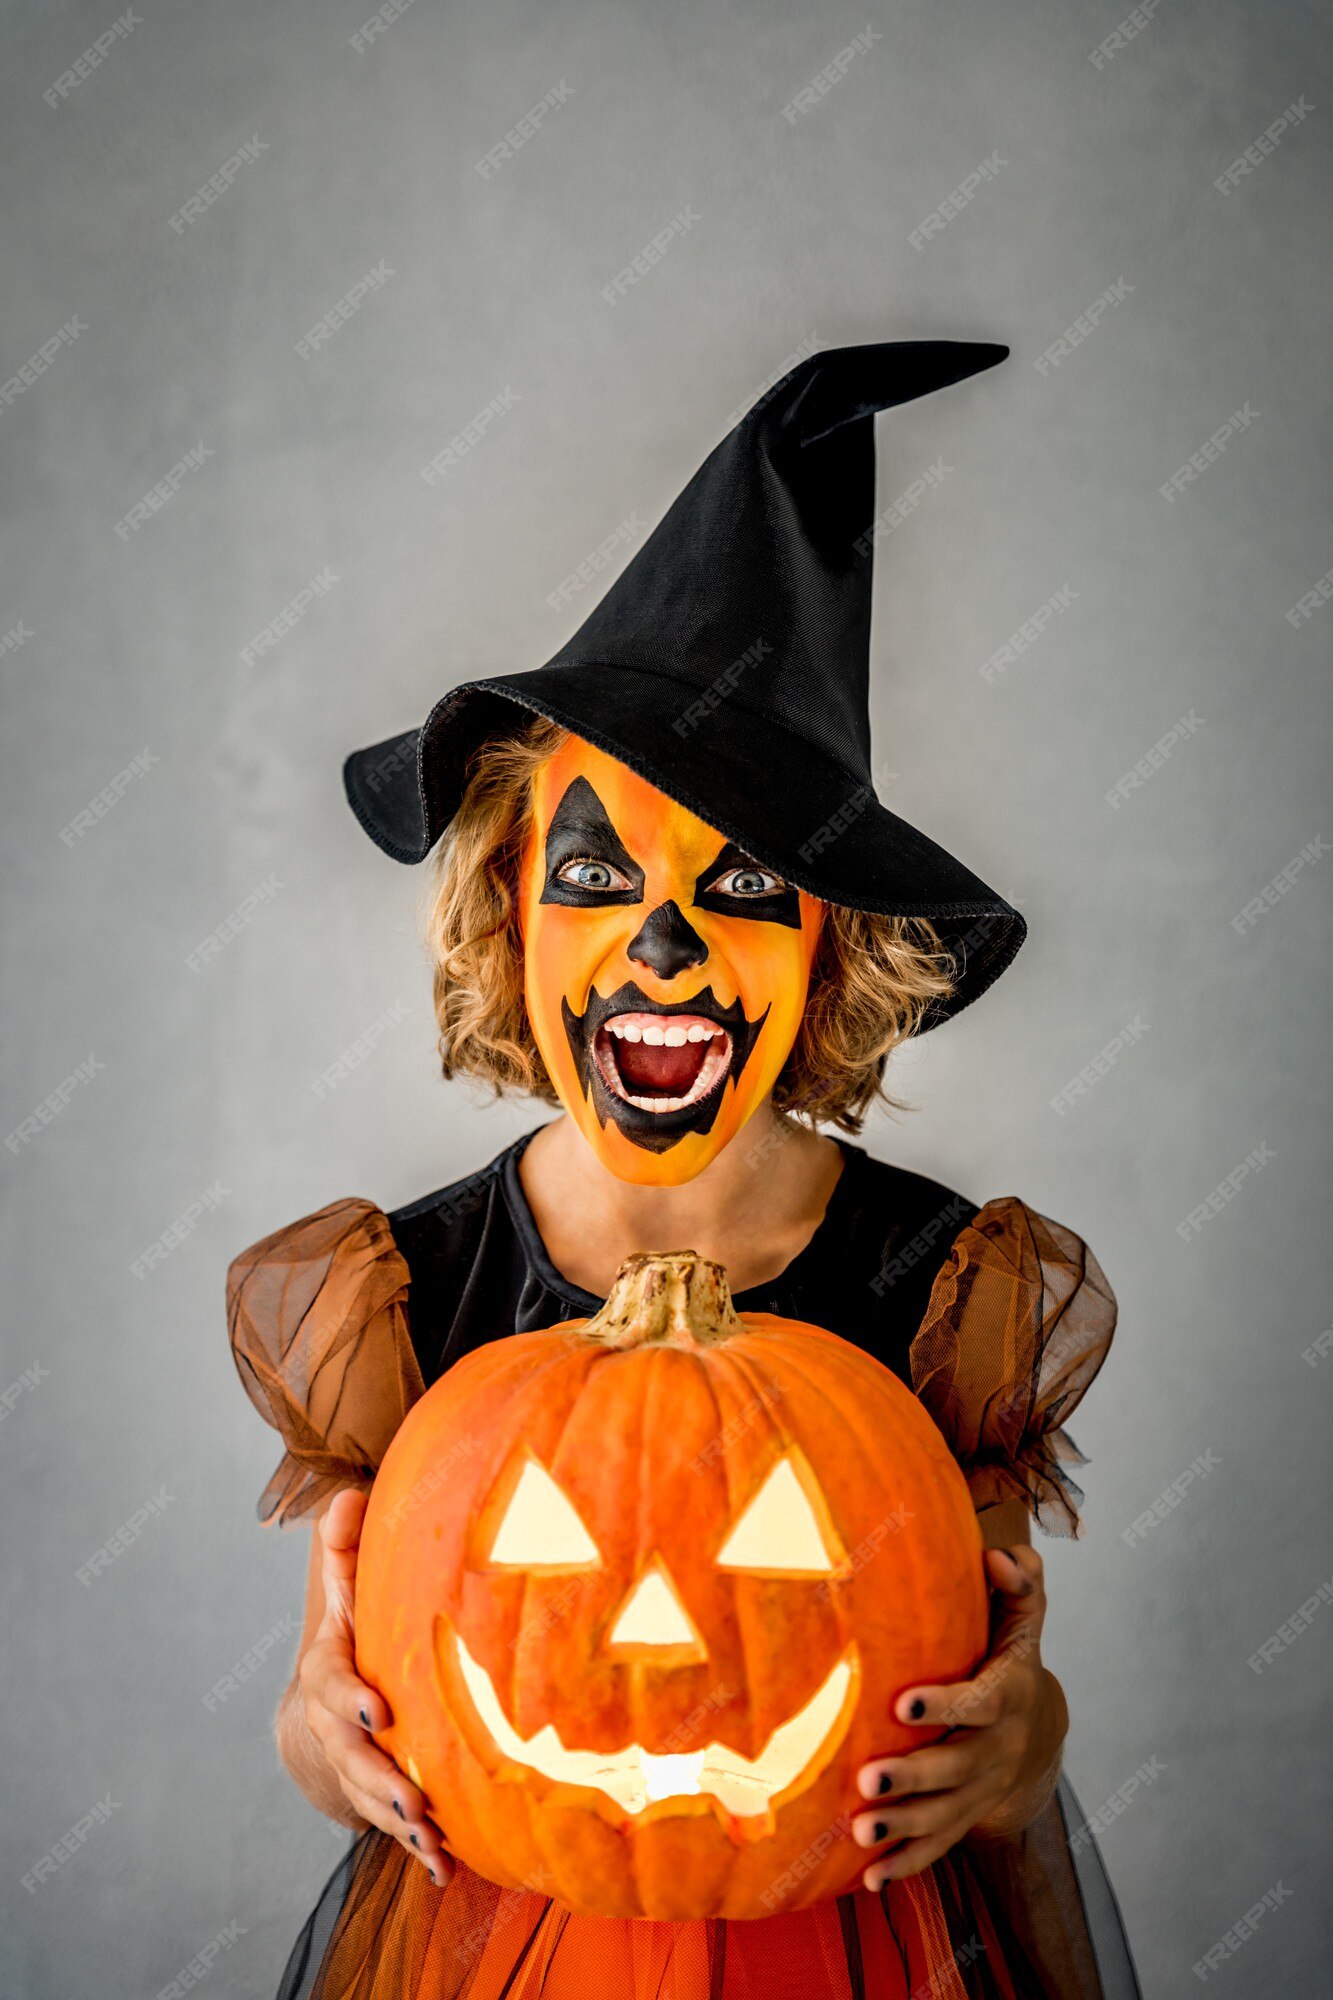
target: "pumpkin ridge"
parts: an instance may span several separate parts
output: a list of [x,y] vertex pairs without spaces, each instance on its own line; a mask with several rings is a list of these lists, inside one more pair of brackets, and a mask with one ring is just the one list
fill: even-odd
[[[756,1755],[758,1748],[755,1742],[754,1713],[751,1685],[749,1644],[744,1622],[737,1615],[737,1625],[741,1642],[742,1680],[745,1696],[745,1739],[750,1757]],[[712,1404],[719,1438],[725,1436],[726,1428],[719,1396],[717,1374],[708,1357],[704,1357],[702,1369]],[[719,1454],[724,1486],[727,1521],[734,1518],[735,1500],[730,1453],[724,1451]],[[730,1366],[740,1377],[742,1384],[748,1384],[750,1379],[742,1356],[733,1345],[728,1347],[721,1359],[723,1367]],[[733,1850],[721,1892],[724,1902],[731,1890],[742,1859],[739,1851]],[[733,1579],[732,1608],[736,1616],[736,1593]]]
[[[800,1356],[791,1352],[792,1342],[782,1342],[779,1359],[780,1365],[785,1365],[808,1392],[828,1403],[846,1428],[849,1442],[856,1446],[862,1459],[864,1475],[874,1479],[882,1463],[882,1449],[876,1433],[861,1431],[859,1420],[864,1415],[864,1405],[857,1391],[857,1384],[835,1379],[838,1390],[850,1389],[847,1408],[832,1395],[826,1382],[812,1379],[807,1368],[803,1367]],[[856,1637],[845,1615],[840,1615],[835,1597],[832,1601],[841,1645]],[[837,1363],[844,1358],[834,1350],[830,1358]],[[827,1366],[826,1357],[821,1355],[821,1366]],[[846,1548],[848,1556],[853,1554],[852,1548]],[[792,1444],[799,1444],[799,1440],[792,1438]],[[851,1371],[839,1370],[844,1376]]]
[[[739,1614],[739,1603],[742,1596],[737,1582],[733,1580],[732,1605],[741,1642],[744,1688],[746,1700],[745,1714],[747,1753],[752,1759],[759,1754],[764,1744],[756,1739],[754,1700],[752,1690],[750,1634],[746,1622]],[[761,1399],[765,1385],[756,1383],[744,1352],[733,1345],[724,1356],[725,1362],[739,1377],[741,1385],[749,1389],[752,1401]],[[722,1452],[720,1458],[726,1484],[727,1521],[734,1520],[736,1512],[736,1494],[732,1478],[731,1453]],[[718,1435],[724,1437],[726,1430],[711,1367],[705,1366],[718,1421]]]
[[[582,1361],[581,1379],[576,1392],[570,1396],[563,1421],[551,1454],[552,1464],[558,1462],[562,1445],[575,1413],[576,1407],[597,1358],[594,1354],[577,1357],[577,1347],[563,1347],[552,1359],[552,1370],[558,1369],[575,1356]],[[515,1683],[520,1670],[519,1648],[516,1643],[508,1649],[508,1666],[505,1695],[508,1714],[518,1729]],[[524,1575],[517,1630],[521,1634],[528,1630],[529,1599],[535,1574],[529,1569]],[[523,1384],[524,1389],[535,1395],[538,1385],[548,1371],[542,1369]]]
[[[753,1397],[761,1401],[765,1420],[771,1435],[775,1435],[781,1451],[792,1440],[780,1416],[773,1413],[771,1391],[782,1387],[771,1373],[761,1372],[757,1359],[742,1349],[731,1351],[727,1357],[750,1389]],[[766,1641],[766,1635],[761,1623],[754,1631],[739,1616],[737,1621],[742,1635],[742,1654],[745,1670],[749,1755],[756,1758],[761,1754],[767,1741],[767,1733],[757,1733],[753,1689],[765,1685],[761,1659],[758,1671],[752,1673],[752,1652]],[[729,1519],[735,1519],[735,1504],[729,1484]],[[743,1600],[743,1595],[737,1579],[737,1596]]]

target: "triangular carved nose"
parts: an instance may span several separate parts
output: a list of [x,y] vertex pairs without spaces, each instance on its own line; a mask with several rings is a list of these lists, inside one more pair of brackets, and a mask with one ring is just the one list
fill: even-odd
[[685,1656],[702,1660],[707,1654],[660,1559],[640,1577],[627,1594],[609,1631],[607,1645],[613,1647],[669,1649],[679,1662]]

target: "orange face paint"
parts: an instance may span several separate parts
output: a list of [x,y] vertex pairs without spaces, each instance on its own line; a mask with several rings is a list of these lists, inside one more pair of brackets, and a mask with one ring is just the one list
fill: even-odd
[[613,758],[573,737],[535,774],[533,821],[521,863],[520,914],[525,950],[525,998],[534,1035],[560,1100],[602,1162],[621,1179],[647,1185],[683,1185],[713,1160],[769,1094],[792,1047],[806,1000],[823,905],[754,863],[713,829]]

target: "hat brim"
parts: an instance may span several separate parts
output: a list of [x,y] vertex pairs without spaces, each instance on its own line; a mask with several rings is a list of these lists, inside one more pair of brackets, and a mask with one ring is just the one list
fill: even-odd
[[867,783],[737,697],[701,706],[695,689],[661,674],[562,662],[561,666],[463,684],[439,701],[422,727],[352,754],[343,768],[347,798],[358,821],[383,851],[402,863],[420,863],[436,844],[459,808],[475,751],[485,739],[520,729],[531,715],[541,715],[615,757],[787,881],[828,903],[886,915],[925,918],[934,924],[961,968],[955,992],[928,1011],[921,1033],[963,1010],[984,993],[1014,959],[1026,936],[1026,920],[1008,902],[939,844],[881,804]]

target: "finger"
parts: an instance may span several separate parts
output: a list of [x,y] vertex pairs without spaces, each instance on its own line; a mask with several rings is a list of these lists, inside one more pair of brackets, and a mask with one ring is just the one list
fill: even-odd
[[1012,1546],[987,1548],[984,1552],[984,1559],[994,1587],[1003,1594],[1021,1598],[1030,1595],[1033,1590],[1044,1587],[1044,1565],[1039,1552],[1023,1543]]
[[852,1826],[853,1838],[864,1847],[876,1847],[889,1840],[898,1841],[929,1836],[942,1832],[964,1816],[963,1804],[973,1788],[969,1786],[883,1805],[855,1816]]
[[345,1795],[383,1830],[413,1846],[419,1853],[434,1852],[448,1847],[438,1827],[429,1819],[424,1795],[401,1774],[394,1764],[365,1740],[361,1732],[338,1723],[339,1738],[325,1754]]
[[978,1732],[977,1736],[965,1735],[895,1757],[877,1759],[861,1767],[857,1775],[858,1788],[865,1799],[880,1800],[952,1789],[970,1780],[986,1756],[984,1732]]
[[944,1687],[922,1687],[905,1690],[894,1705],[898,1720],[923,1727],[933,1726],[978,1728],[991,1726],[1006,1710],[1011,1669],[1038,1654],[1045,1611],[1044,1568],[1039,1554],[1024,1545],[1012,1550],[986,1550],[997,1606],[989,1656],[980,1671],[971,1680]]
[[864,1872],[862,1878],[863,1886],[873,1893],[888,1883],[919,1872],[935,1862],[962,1838],[967,1827],[956,1821],[945,1835],[936,1834],[908,1841],[890,1854],[871,1863]]
[[431,1819],[425,1794],[403,1774],[392,1760],[371,1743],[360,1728],[333,1719],[325,1731],[324,1754],[346,1796],[354,1798],[360,1810],[373,1805],[373,1813],[366,1813],[378,1827],[413,1846],[420,1853],[447,1851],[447,1838]]
[[443,1862],[451,1870],[456,1862],[436,1829],[429,1822],[406,1827],[388,1815],[372,1794],[362,1793],[355,1787],[345,1788],[345,1796],[362,1815],[413,1853],[414,1857],[430,1867]]
[[1046,1599],[1043,1561],[1036,1551],[1024,1545],[1011,1548],[985,1550],[985,1557],[988,1575],[994,1596],[992,1654],[1002,1648],[1024,1652],[1039,1643],[1046,1612]]
[[382,1800],[373,1793],[344,1780],[341,1784],[342,1795],[352,1809],[366,1822],[402,1844],[407,1844],[403,1827]]
[[368,1494],[358,1487],[344,1487],[335,1493],[319,1522],[321,1536],[326,1547],[354,1553],[358,1545],[368,1503]]
[[387,1822],[382,1807],[372,1794],[360,1792],[355,1786],[344,1788],[344,1794],[352,1808],[366,1821],[394,1839],[407,1850],[421,1863],[437,1886],[444,1887],[454,1872],[456,1861],[443,1846],[436,1831],[430,1828],[406,1830],[390,1817]]
[[1002,1654],[993,1657],[974,1679],[952,1684],[917,1687],[904,1691],[895,1704],[895,1713],[899,1721],[921,1727],[982,1728],[994,1724],[1004,1712],[1004,1686],[1010,1667],[1008,1655]]
[[322,1546],[321,1577],[325,1600],[325,1612],[317,1637],[351,1636],[357,1552],[367,1502],[365,1494],[351,1487],[337,1493],[319,1523]]
[[324,1639],[313,1643],[301,1663],[300,1680],[306,1696],[308,1716],[314,1729],[314,1710],[322,1706],[342,1721],[358,1725],[364,1730],[378,1732],[388,1728],[392,1721],[392,1714],[385,1699],[355,1674],[348,1642],[341,1639]]
[[339,1737],[335,1746],[325,1752],[341,1782],[352,1784],[377,1798],[385,1812],[392,1813],[399,1826],[426,1824],[426,1801],[424,1795],[360,1729],[338,1724]]
[[[310,1719],[311,1733],[325,1760],[341,1784],[348,1773],[352,1752],[368,1746],[374,1747],[359,1725],[348,1724],[326,1711],[316,1709]],[[403,1803],[406,1810],[408,1800],[404,1798]],[[386,1766],[391,1761],[384,1758]]]

